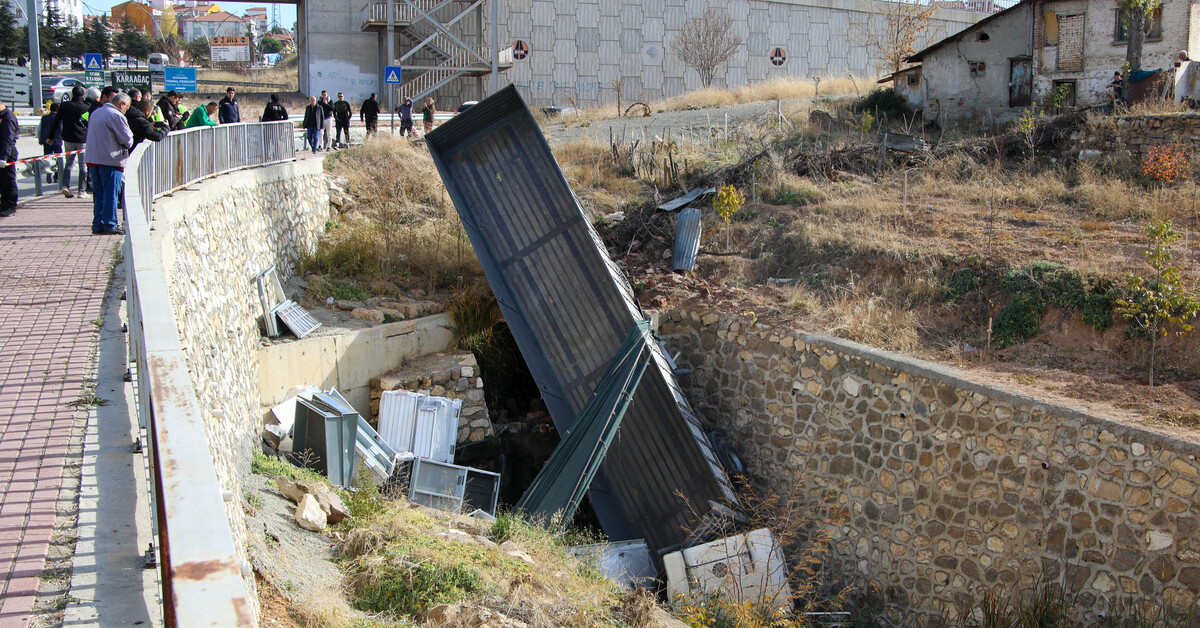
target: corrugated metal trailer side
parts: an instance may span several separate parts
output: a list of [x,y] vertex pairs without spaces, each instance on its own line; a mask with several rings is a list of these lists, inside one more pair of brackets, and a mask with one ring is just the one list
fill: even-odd
[[[626,280],[611,260],[562,173],[542,133],[515,89],[511,85],[426,135],[426,141],[508,323],[560,433],[568,430],[634,323],[642,318]],[[621,428],[589,495],[607,535],[614,540],[644,538],[655,551],[683,542],[711,503],[736,504],[733,491],[657,345],[652,363],[632,401]]]

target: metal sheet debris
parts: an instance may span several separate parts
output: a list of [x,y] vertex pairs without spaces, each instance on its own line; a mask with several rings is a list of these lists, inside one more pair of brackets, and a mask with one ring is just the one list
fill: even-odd
[[405,491],[411,502],[442,510],[459,513],[481,510],[488,515],[495,517],[501,475],[496,473],[413,456],[409,454],[399,454],[397,466],[387,486]]
[[361,417],[352,409],[331,395],[321,393],[308,400],[297,398],[296,422],[293,435],[293,461],[299,463],[325,475],[335,485],[345,487],[350,485],[353,478],[353,467],[356,443],[357,424]]
[[668,600],[683,596],[717,594],[731,601],[742,603],[752,601],[758,604],[792,608],[791,590],[788,584],[789,572],[780,546],[774,540],[769,529],[763,528],[668,554],[663,559],[666,574]]
[[679,212],[677,219],[672,264],[673,271],[691,271],[695,269],[698,257],[702,230],[701,219],[701,210],[694,208],[688,208]]
[[410,452],[417,456],[449,463],[453,463],[462,400],[453,400],[400,390],[383,392],[380,401],[378,420],[379,432],[384,441],[398,453]]
[[636,540],[578,546],[567,548],[576,557],[593,560],[601,572],[608,578],[629,588],[641,587],[651,589],[658,576],[645,541],[641,539]]
[[[634,321],[643,319],[627,280],[609,256],[555,160],[549,146],[519,94],[511,85],[427,134],[426,141],[508,323],[560,434],[568,433]],[[627,413],[620,431],[588,495],[607,537],[616,541],[643,537],[653,552],[681,543],[702,512],[713,503],[737,503],[733,490],[656,343],[651,363]]]
[[302,307],[294,302],[289,300],[278,306],[271,311],[272,315],[277,316],[300,340],[320,327],[321,323],[314,318]]
[[703,197],[717,193],[715,188],[697,188],[690,191],[686,194],[680,197],[659,205],[658,209],[662,211],[674,211],[683,207]]
[[265,326],[268,337],[278,337],[280,333],[276,317],[273,313],[278,306],[286,301],[286,297],[278,277],[275,266],[271,266],[256,277],[256,281]]

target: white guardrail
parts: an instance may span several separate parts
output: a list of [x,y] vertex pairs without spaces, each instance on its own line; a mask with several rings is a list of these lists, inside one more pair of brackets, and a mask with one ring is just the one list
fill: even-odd
[[155,521],[159,547],[164,623],[167,627],[253,626],[252,602],[244,582],[196,391],[188,370],[161,265],[151,241],[150,226],[154,199],[197,181],[235,170],[292,160],[295,156],[293,125],[287,121],[265,123],[244,123],[190,129],[170,134],[160,142],[144,142],[135,149],[126,167],[126,236],[122,249],[128,265],[127,280],[128,332],[139,422],[147,431]]

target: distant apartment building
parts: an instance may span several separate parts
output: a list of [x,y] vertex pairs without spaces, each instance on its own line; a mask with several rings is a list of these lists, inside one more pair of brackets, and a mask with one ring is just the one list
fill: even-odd
[[128,1],[112,6],[110,22],[115,25],[120,25],[127,16],[136,29],[147,35],[156,36],[161,32],[159,25],[162,19],[162,10],[153,8],[150,4],[141,3],[134,0]]
[[250,34],[257,36],[257,31],[252,20],[223,11],[219,11],[197,15],[180,16],[177,9],[177,20],[180,34],[184,39],[190,41],[196,38],[208,38],[220,36],[244,36]]
[[[37,0],[38,21],[43,23],[47,8],[50,8],[72,25],[79,27],[83,27],[83,5],[81,0]],[[16,17],[17,26],[27,26],[27,15],[28,3],[22,0],[2,0],[8,3],[10,9]]]

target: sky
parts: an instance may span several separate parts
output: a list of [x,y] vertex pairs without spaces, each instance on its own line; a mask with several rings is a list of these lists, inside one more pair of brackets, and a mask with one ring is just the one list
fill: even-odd
[[[257,6],[268,8],[268,18],[271,17],[272,4],[263,2],[223,2],[219,0],[212,0],[223,10],[238,15],[243,15],[246,9]],[[82,0],[85,14],[94,15],[110,12],[113,5],[120,4],[126,0]],[[296,4],[278,4],[281,25],[284,29],[290,29],[296,20]]]

